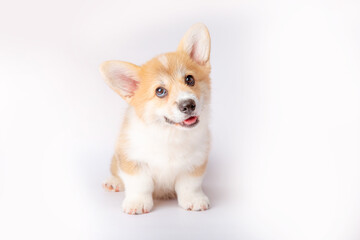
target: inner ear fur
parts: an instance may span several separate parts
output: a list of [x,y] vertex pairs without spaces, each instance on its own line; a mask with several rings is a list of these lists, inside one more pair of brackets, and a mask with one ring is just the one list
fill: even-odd
[[106,83],[116,92],[124,99],[129,102],[134,95],[137,89],[140,82],[139,73],[140,67],[131,63],[115,60],[107,61],[101,64],[100,71],[104,77]]
[[194,61],[201,65],[204,65],[209,62],[210,58],[211,41],[209,32],[206,26],[201,23],[197,23],[190,28],[185,34],[182,39],[177,49],[179,51],[183,51],[189,55]]

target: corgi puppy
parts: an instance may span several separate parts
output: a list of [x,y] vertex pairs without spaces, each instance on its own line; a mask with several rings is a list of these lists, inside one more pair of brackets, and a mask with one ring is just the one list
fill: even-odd
[[141,66],[121,61],[105,61],[100,68],[107,84],[129,104],[122,126],[111,164],[111,176],[103,185],[108,191],[125,191],[125,198],[122,205],[124,213],[137,214],[147,213],[153,208],[153,199],[168,199],[177,197],[178,203],[183,209],[196,211],[209,209],[209,199],[203,192],[201,185],[207,164],[210,144],[210,135],[208,126],[209,118],[210,90],[210,37],[207,27],[203,24],[195,24],[186,33],[182,39],[176,51],[159,55]]

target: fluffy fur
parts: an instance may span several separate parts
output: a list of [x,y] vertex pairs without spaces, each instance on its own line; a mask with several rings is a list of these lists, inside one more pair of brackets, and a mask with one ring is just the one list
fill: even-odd
[[[115,152],[111,165],[112,176],[104,184],[105,188],[112,191],[125,191],[125,198],[123,202],[123,211],[130,214],[148,213],[153,208],[153,198],[172,198],[177,196],[180,207],[189,210],[205,210],[209,208],[209,199],[203,192],[201,186],[207,163],[210,144],[210,135],[208,127],[210,96],[210,37],[206,26],[202,24],[195,24],[185,34],[178,47],[177,51],[159,55],[141,66],[121,61],[107,61],[101,65],[101,71],[108,85],[124,99],[129,104],[116,146]],[[191,114],[183,113],[178,105],[187,100],[192,100],[197,106]],[[167,95],[163,97],[158,97],[155,90],[159,87],[166,89]],[[188,75],[192,75],[195,81],[194,86],[187,84],[185,80]],[[190,118],[196,118],[196,123],[190,124]]]

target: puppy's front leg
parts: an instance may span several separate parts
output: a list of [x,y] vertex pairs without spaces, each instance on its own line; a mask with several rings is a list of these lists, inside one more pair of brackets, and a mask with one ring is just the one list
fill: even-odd
[[153,205],[153,201],[152,194],[154,189],[154,185],[153,181],[151,177],[146,171],[140,171],[135,174],[128,174],[123,172],[121,175],[125,185],[125,198],[123,202],[123,212],[130,214],[137,214],[148,213],[152,209]]
[[175,189],[177,194],[178,200],[178,204],[183,208],[187,210],[199,211],[208,209],[210,204],[208,197],[203,193],[201,186],[203,178],[203,174],[199,175],[200,174],[188,173],[184,173],[177,178],[175,185]]

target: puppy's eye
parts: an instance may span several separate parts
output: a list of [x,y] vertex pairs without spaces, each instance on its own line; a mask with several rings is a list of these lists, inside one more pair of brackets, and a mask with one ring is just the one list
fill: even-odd
[[194,86],[195,84],[195,80],[192,75],[187,75],[185,79],[185,83],[190,86]]
[[158,87],[155,92],[156,92],[156,95],[160,98],[162,98],[166,96],[167,95],[167,91],[166,89],[162,87]]

